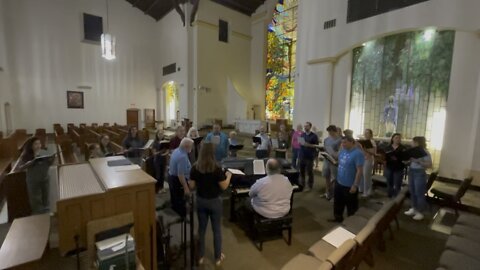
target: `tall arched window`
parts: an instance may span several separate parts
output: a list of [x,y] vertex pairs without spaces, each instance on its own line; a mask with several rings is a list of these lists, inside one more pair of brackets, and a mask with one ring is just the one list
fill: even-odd
[[166,114],[166,126],[172,126],[172,122],[176,122],[178,120],[177,117],[177,113],[179,110],[179,99],[178,94],[179,92],[177,83],[176,83],[172,81],[168,82],[163,85],[163,89],[165,93]]
[[294,100],[293,101],[295,80],[296,60],[297,26],[297,18],[298,0],[278,0],[274,12],[272,22],[268,25],[267,44],[267,59],[266,82],[266,113],[267,119],[292,119]]

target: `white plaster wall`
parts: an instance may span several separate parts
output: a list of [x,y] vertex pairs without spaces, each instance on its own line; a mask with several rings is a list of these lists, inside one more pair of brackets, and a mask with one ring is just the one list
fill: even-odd
[[[15,128],[27,128],[30,132],[37,128],[45,128],[52,131],[52,123],[109,122],[126,123],[126,109],[130,107],[142,108],[155,108],[155,54],[153,37],[155,21],[130,5],[128,2],[120,0],[110,1],[110,32],[116,36],[117,46],[117,60],[107,61],[101,58],[100,46],[81,42],[83,29],[82,12],[105,16],[106,10],[104,1],[88,0],[42,0],[2,0],[4,12],[2,18],[5,23],[5,32],[8,72],[10,80],[9,87],[1,90],[7,92],[7,101],[11,102],[13,111]],[[66,109],[66,90],[77,90],[78,85],[88,85],[93,89],[84,91],[85,109]]]
[[334,63],[334,68],[333,89],[332,93],[331,120],[330,122],[340,127],[345,127],[349,124],[347,122],[350,104],[350,95],[352,71],[352,51],[345,54]]

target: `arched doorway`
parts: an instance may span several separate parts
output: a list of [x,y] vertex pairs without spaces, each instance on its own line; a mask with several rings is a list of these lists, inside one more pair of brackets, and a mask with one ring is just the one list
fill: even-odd
[[173,81],[170,81],[163,84],[162,88],[165,95],[165,126],[170,127],[175,126],[177,121],[179,121],[179,87],[177,83]]

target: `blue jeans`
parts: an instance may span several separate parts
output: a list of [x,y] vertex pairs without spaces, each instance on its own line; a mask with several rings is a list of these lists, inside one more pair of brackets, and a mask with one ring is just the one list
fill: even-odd
[[410,169],[408,174],[409,180],[409,189],[411,201],[412,208],[420,212],[425,210],[427,204],[425,196],[426,190],[426,181],[427,177],[426,173],[424,169]]
[[297,161],[299,157],[299,155],[300,149],[292,148],[292,166],[296,169],[298,168]]
[[387,185],[388,195],[389,198],[395,197],[399,192],[400,191],[404,175],[404,169],[398,170],[392,170],[386,167],[385,167],[384,171],[384,175],[387,181]]
[[198,226],[199,244],[199,256],[204,258],[205,250],[205,235],[208,223],[208,219],[210,218],[213,232],[214,242],[214,255],[216,260],[220,259],[222,251],[222,237],[221,230],[222,206],[222,202],[221,198],[207,199],[202,198],[197,195],[197,212],[199,227]]

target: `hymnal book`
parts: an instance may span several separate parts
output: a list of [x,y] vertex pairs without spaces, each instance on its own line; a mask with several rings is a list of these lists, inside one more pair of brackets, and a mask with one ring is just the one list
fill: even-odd
[[301,137],[298,138],[298,143],[301,145],[305,145],[306,141],[305,142],[305,138]]
[[213,137],[212,135],[211,142],[212,143],[216,145],[220,144],[220,140],[221,140],[220,136],[216,135],[214,135]]
[[373,143],[372,145],[371,140],[357,140],[362,146],[365,149],[369,149],[374,148]]
[[272,148],[276,149],[279,148],[279,143],[278,139],[274,138],[272,140],[271,138]]
[[159,143],[160,146],[158,150],[166,150],[170,148],[170,141],[168,140],[161,140]]
[[59,153],[53,153],[51,154],[38,156],[33,159],[29,161],[24,164],[23,169],[31,166],[36,163],[49,160],[51,158],[53,163],[53,158]]
[[121,159],[107,161],[107,165],[110,167],[123,166],[132,165],[132,162],[129,160],[125,158]]
[[231,172],[233,174],[241,175],[245,175],[245,173],[240,170],[231,168],[226,169]]
[[326,152],[320,152],[320,153],[322,156],[323,157],[329,162],[333,165],[336,166],[338,166],[338,161],[334,159],[331,155]]
[[337,227],[337,228],[333,230],[323,237],[322,239],[337,248],[338,248],[346,241],[350,239],[354,239],[355,238],[355,234],[354,234],[342,227]]
[[255,136],[253,138],[252,136],[253,143],[261,144],[261,137]]
[[253,174],[256,175],[266,175],[264,162],[265,161],[256,159],[257,160],[253,160]]

